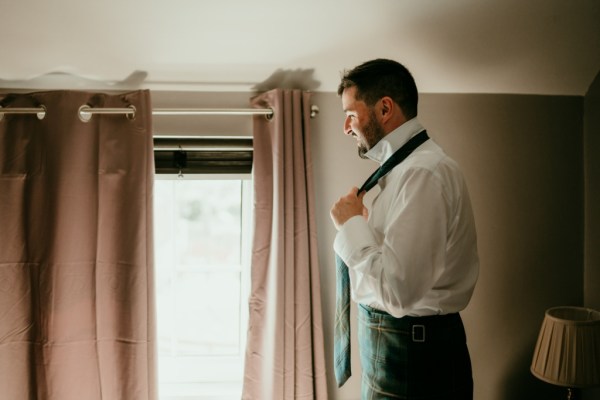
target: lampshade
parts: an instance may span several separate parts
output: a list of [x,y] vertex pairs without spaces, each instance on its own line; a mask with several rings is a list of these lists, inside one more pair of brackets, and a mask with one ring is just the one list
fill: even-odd
[[591,309],[578,307],[555,307],[546,311],[534,353],[531,367],[531,371],[537,378],[552,384],[574,388],[580,388],[600,385],[600,312]]

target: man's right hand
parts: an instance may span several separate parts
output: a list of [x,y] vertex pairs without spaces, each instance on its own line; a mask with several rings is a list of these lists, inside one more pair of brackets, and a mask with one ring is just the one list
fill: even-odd
[[368,216],[368,211],[363,203],[363,199],[366,192],[364,191],[358,194],[358,187],[353,187],[348,194],[338,199],[338,200],[332,207],[330,211],[330,215],[335,226],[339,230],[344,223],[351,218],[358,215],[363,215],[366,219]]

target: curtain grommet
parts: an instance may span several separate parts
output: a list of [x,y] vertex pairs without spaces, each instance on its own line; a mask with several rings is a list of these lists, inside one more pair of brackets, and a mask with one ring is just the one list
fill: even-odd
[[47,110],[45,106],[43,105],[41,105],[38,107],[44,110],[37,113],[36,114],[38,120],[43,120],[45,118]]
[[131,121],[135,120],[136,116],[136,112],[137,110],[135,106],[131,105],[129,105],[128,108],[132,109],[132,113],[127,113],[126,115],[127,119],[131,120]]
[[264,114],[264,116],[267,121],[271,121],[273,119],[274,115],[274,111],[272,108],[268,109],[272,112]]
[[81,121],[85,123],[89,122],[92,116],[92,112],[90,112],[86,110],[90,108],[90,104],[83,104],[78,110],[78,116]]

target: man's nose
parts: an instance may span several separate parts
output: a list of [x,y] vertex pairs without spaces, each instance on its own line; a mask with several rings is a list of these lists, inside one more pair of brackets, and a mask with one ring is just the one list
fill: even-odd
[[347,135],[352,135],[353,133],[353,132],[350,126],[350,119],[348,118],[346,118],[344,122],[344,133]]

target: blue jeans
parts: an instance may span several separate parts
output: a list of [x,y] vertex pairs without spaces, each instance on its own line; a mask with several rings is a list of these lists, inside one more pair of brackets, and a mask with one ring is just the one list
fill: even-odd
[[364,305],[359,305],[359,345],[362,370],[361,400],[406,399],[433,400],[473,400],[473,386],[471,365],[464,328],[459,314],[454,314],[425,317],[410,317],[396,318],[386,313]]

